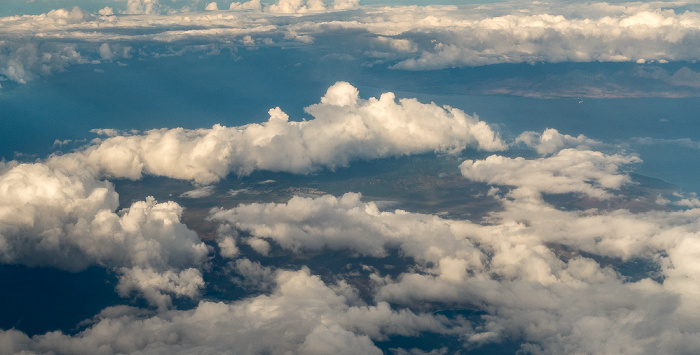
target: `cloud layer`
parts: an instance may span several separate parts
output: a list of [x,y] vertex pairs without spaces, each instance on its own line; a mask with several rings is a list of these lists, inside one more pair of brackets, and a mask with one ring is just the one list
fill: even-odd
[[[423,70],[508,63],[610,62],[663,63],[670,61],[695,61],[700,57],[699,46],[700,17],[694,3],[625,3],[613,5],[598,3],[569,5],[565,3],[519,5],[409,6],[380,7],[362,6],[351,12],[343,11],[357,6],[357,1],[336,1],[329,5],[320,1],[284,0],[264,6],[258,1],[232,3],[228,11],[187,12],[188,7],[178,10],[161,11],[164,5],[154,0],[129,0],[126,10],[129,16],[106,8],[93,15],[77,8],[54,10],[45,14],[5,17],[0,19],[3,25],[0,60],[0,75],[20,83],[60,70],[74,64],[127,59],[134,55],[143,56],[171,55],[190,50],[216,52],[220,48],[299,45],[308,46],[320,37],[333,38],[327,45],[350,42],[365,64],[389,66],[396,69]],[[697,86],[697,80],[690,80],[681,72],[682,77],[669,78],[675,85]],[[331,53],[348,54],[345,47],[332,47]]]

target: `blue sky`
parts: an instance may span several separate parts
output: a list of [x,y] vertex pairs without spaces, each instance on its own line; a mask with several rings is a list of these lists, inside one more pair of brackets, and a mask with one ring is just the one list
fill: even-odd
[[0,10],[0,281],[7,287],[0,298],[0,353],[290,353],[446,354],[535,353],[696,353],[698,349],[698,263],[700,252],[697,113],[700,108],[700,13],[695,2],[386,2],[291,0],[236,3],[182,0],[68,1],[12,1]]

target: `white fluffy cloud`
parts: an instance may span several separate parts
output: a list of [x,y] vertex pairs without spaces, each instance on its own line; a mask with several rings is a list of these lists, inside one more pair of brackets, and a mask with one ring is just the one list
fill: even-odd
[[127,0],[126,11],[127,14],[151,14],[155,13],[160,9],[160,5],[158,0]]
[[264,10],[274,13],[290,14],[291,13],[304,13],[323,12],[326,10],[326,6],[322,0],[278,0],[276,3],[266,6]]
[[203,301],[194,309],[187,311],[173,310],[146,317],[133,308],[117,307],[107,309],[97,316],[92,326],[72,337],[56,331],[30,338],[16,330],[0,331],[0,352],[13,353],[23,350],[41,353],[56,351],[80,354],[113,353],[159,353],[188,354],[194,353],[281,354],[292,353],[315,354],[382,354],[380,350],[372,343],[372,339],[382,340],[389,335],[402,335],[411,336],[423,331],[442,333],[447,331],[447,319],[430,314],[416,314],[410,311],[393,311],[387,303],[380,303],[376,306],[352,305],[352,296],[344,294],[342,285],[327,285],[316,276],[310,275],[308,269],[297,271],[279,271],[275,277],[276,288],[271,294],[254,297],[231,303]]
[[36,163],[16,165],[0,175],[0,262],[33,266],[50,266],[72,271],[79,271],[91,265],[100,265],[117,271],[120,275],[119,292],[126,296],[132,291],[142,293],[155,305],[166,308],[171,300],[169,294],[194,297],[203,283],[199,269],[208,256],[208,249],[195,234],[179,221],[183,208],[173,202],[158,203],[152,198],[134,203],[127,209],[115,213],[119,203],[112,183],[98,180],[88,173],[69,174],[62,170]]
[[68,43],[39,43],[32,41],[20,42],[0,41],[0,48],[2,52],[0,55],[0,74],[6,78],[21,83],[25,83],[41,75],[48,75],[56,72],[65,70],[69,65],[82,64],[88,62],[76,49],[76,45]]
[[553,154],[565,148],[576,148],[579,150],[589,150],[595,147],[601,147],[603,143],[586,137],[582,134],[576,137],[560,133],[555,129],[550,128],[540,133],[529,131],[524,132],[515,139],[516,143],[523,143],[527,146],[534,149],[541,155]]
[[77,152],[50,158],[48,164],[71,171],[88,170],[99,176],[120,177],[139,179],[144,173],[204,183],[215,182],[232,172],[243,176],[257,170],[282,171],[296,173],[306,173],[322,168],[334,168],[347,165],[352,160],[378,158],[432,152],[458,152],[469,146],[491,151],[506,148],[497,133],[485,123],[455,108],[421,103],[414,99],[402,99],[397,102],[393,93],[385,93],[380,98],[360,99],[357,89],[343,81],[330,87],[320,102],[305,109],[314,119],[306,121],[289,121],[287,115],[278,108],[270,110],[270,118],[266,123],[234,127],[215,126],[211,129],[186,130],[181,128],[152,130],[139,135],[111,137]]
[[235,229],[248,232],[253,239],[264,238],[275,242],[283,248],[298,252],[327,249],[334,250],[349,250],[364,255],[379,257],[386,256],[389,249],[399,248],[404,255],[412,257],[424,263],[431,262],[438,263],[443,258],[453,258],[460,257],[468,260],[473,267],[479,267],[483,255],[465,238],[455,236],[450,223],[435,216],[410,213],[399,210],[392,212],[380,212],[376,204],[372,202],[365,203],[360,200],[361,194],[348,193],[339,198],[328,195],[316,198],[295,197],[284,204],[258,204],[242,205],[229,210],[212,210],[211,219],[231,224]]
[[261,0],[249,0],[251,1],[243,2],[232,2],[230,5],[229,9],[232,10],[254,10],[261,11],[262,9],[262,5],[260,1]]
[[584,194],[594,197],[604,199],[612,195],[607,191],[619,189],[624,185],[631,182],[630,178],[619,169],[625,165],[640,162],[639,158],[632,156],[616,155],[608,155],[597,151],[573,149],[569,148],[560,151],[549,157],[529,160],[521,157],[511,158],[497,155],[493,155],[483,160],[466,160],[460,166],[462,175],[469,179],[490,184],[505,185],[534,189],[540,192],[560,194],[572,192]]

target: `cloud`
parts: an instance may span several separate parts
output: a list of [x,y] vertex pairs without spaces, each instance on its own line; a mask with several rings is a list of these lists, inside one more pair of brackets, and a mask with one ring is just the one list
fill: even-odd
[[266,291],[271,290],[275,285],[276,272],[273,268],[262,266],[260,262],[254,262],[246,258],[241,258],[234,261],[233,266],[237,274],[241,275],[242,279],[236,279],[235,283],[247,289]]
[[[285,204],[274,203],[241,205],[233,209],[212,211],[212,219],[224,222],[241,231],[251,239],[267,239],[284,248],[299,253],[320,250],[349,250],[359,254],[380,258],[386,256],[390,249],[398,249],[401,255],[410,258],[420,264],[424,271],[430,271],[446,282],[463,282],[470,275],[486,275],[496,273],[508,278],[517,277],[549,284],[559,277],[551,275],[551,264],[560,265],[558,259],[542,242],[536,231],[523,230],[520,221],[527,217],[520,215],[512,217],[504,212],[493,217],[499,223],[492,226],[475,224],[470,222],[445,220],[435,216],[406,212],[401,210],[380,212],[374,202],[362,203],[359,195],[348,193],[339,198],[328,195],[316,198],[295,197]],[[527,250],[504,241],[511,238],[519,244],[529,244]],[[567,243],[564,238],[544,241]],[[554,213],[552,219],[546,219],[542,224],[556,220]]]
[[195,198],[199,198],[211,196],[214,192],[215,186],[209,185],[210,186],[205,186],[199,187],[193,190],[188,191],[181,194],[180,197]]
[[126,11],[125,13],[130,14],[153,14],[159,11],[161,5],[158,0],[127,0]]
[[[571,351],[579,353],[628,353],[651,354],[662,352],[675,352],[679,349],[691,349],[697,346],[697,342],[691,334],[697,334],[697,329],[686,322],[694,316],[686,317],[678,308],[678,297],[672,293],[666,292],[657,284],[647,281],[634,284],[622,284],[605,277],[601,282],[591,283],[573,280],[546,287],[528,282],[510,281],[496,282],[470,279],[463,283],[448,283],[433,277],[414,274],[405,274],[398,283],[388,285],[379,295],[395,302],[433,302],[448,301],[450,305],[484,304],[490,314],[483,317],[477,332],[465,334],[466,345],[472,347],[490,343],[497,343],[514,337],[522,340],[521,350],[528,353],[553,354]],[[572,261],[568,267],[571,273],[584,273],[591,269]]]
[[377,42],[388,46],[393,50],[399,52],[413,52],[417,51],[417,47],[411,40],[407,39],[397,39],[389,37],[379,36],[376,39]]
[[0,48],[3,54],[0,54],[0,74],[9,79],[23,84],[36,78],[40,75],[47,75],[64,70],[71,65],[87,63],[87,61],[76,49],[76,44],[56,43],[38,43],[35,41],[30,40],[21,42],[0,41]]
[[[245,242],[267,240],[285,249],[301,254],[322,250],[346,250],[360,255],[383,258],[392,250],[398,250],[401,256],[409,257],[421,266],[421,270],[435,275],[444,282],[462,282],[470,277],[490,277],[495,274],[507,279],[524,279],[548,285],[564,276],[554,272],[563,265],[546,243],[557,243],[595,254],[628,259],[632,257],[646,257],[667,247],[668,237],[659,226],[667,224],[665,218],[671,220],[679,217],[667,215],[635,215],[624,209],[601,215],[594,211],[582,212],[561,211],[541,201],[504,200],[504,211],[491,213],[482,224],[442,219],[436,216],[396,210],[380,212],[374,202],[360,202],[360,195],[348,193],[339,198],[328,195],[314,198],[294,197],[286,203],[246,204],[227,210],[220,209],[212,211],[211,219],[224,223],[224,237]],[[230,234],[231,228],[242,233]]]
[[249,0],[251,1],[243,2],[232,2],[230,5],[229,9],[232,10],[251,10],[262,11],[262,6],[260,0]]
[[206,11],[219,11],[218,6],[216,2],[212,2],[208,4],[207,5],[205,8]]
[[160,307],[158,309],[165,309],[172,306],[172,295],[180,297],[184,296],[195,299],[199,297],[200,291],[204,286],[204,282],[201,271],[195,268],[190,268],[183,270],[170,269],[165,271],[157,271],[150,267],[143,267],[119,268],[120,275],[119,282],[116,289],[122,297],[128,297],[133,291],[141,294],[151,305]]
[[49,266],[71,271],[80,271],[94,264],[118,271],[119,277],[118,290],[125,295],[133,290],[141,293],[156,306],[165,307],[170,303],[170,295],[196,297],[194,290],[204,286],[199,269],[208,256],[208,249],[193,232],[180,222],[182,207],[173,202],[158,203],[150,197],[116,213],[119,204],[118,196],[110,182],[97,180],[87,172],[72,174],[40,163],[15,165],[0,174],[0,262],[8,264],[21,264],[31,266]]
[[113,58],[113,54],[109,44],[105,43],[103,43],[100,47],[99,52],[101,57],[105,60],[112,60]]
[[[574,192],[601,199],[606,199],[612,196],[609,191],[620,189],[623,185],[631,183],[630,177],[620,171],[621,166],[642,162],[636,156],[610,155],[595,151],[567,148],[549,157],[529,160],[521,157],[512,158],[496,155],[490,156],[483,160],[466,160],[460,166],[462,175],[470,180],[484,182],[490,184],[522,187],[545,193],[558,194]],[[544,151],[550,150],[546,145]]]
[[550,128],[540,133],[529,131],[524,132],[517,137],[515,143],[523,143],[527,146],[535,149],[540,155],[546,155],[555,153],[565,148],[575,148],[579,150],[588,150],[593,148],[603,146],[602,142],[597,141],[586,137],[582,134],[576,137],[560,133],[555,129]]
[[278,0],[278,2],[265,7],[265,11],[273,13],[291,14],[292,13],[303,13],[324,12],[326,9],[325,5],[322,0]]
[[14,160],[10,161],[7,161],[3,159],[0,159],[0,175],[5,174],[6,172],[20,164],[19,162]]
[[[399,248],[403,254],[424,261],[440,262],[440,257],[462,255],[471,259],[470,263],[476,265],[480,263],[480,255],[469,241],[455,237],[449,223],[434,216],[411,213],[399,210],[392,212],[380,212],[376,204],[372,202],[365,203],[360,200],[361,194],[348,193],[338,198],[329,195],[313,198],[295,196],[286,203],[252,204],[241,205],[230,210],[218,209],[212,211],[211,219],[229,224],[237,230],[247,232],[253,240],[271,240],[283,248],[297,252],[324,250],[349,250],[364,255],[376,257],[385,257],[390,249]],[[430,239],[425,239],[429,233]]]
[[334,0],[333,3],[333,9],[338,10],[345,10],[355,8],[359,5],[360,1],[361,0]]
[[98,14],[104,16],[110,16],[114,15],[114,10],[110,7],[107,6],[103,8],[99,10],[98,9]]
[[51,22],[58,26],[63,25],[68,25],[80,23],[88,20],[92,19],[92,15],[82,10],[77,6],[70,9],[56,9],[50,11],[44,15],[39,15],[38,18],[46,22]]
[[308,269],[297,271],[278,271],[275,276],[276,288],[271,294],[248,298],[231,303],[202,301],[194,309],[186,311],[171,310],[147,317],[132,308],[117,307],[106,309],[94,319],[94,324],[74,336],[53,332],[30,338],[16,330],[0,331],[0,348],[10,353],[22,350],[41,353],[55,351],[75,353],[98,353],[106,351],[110,353],[163,352],[180,354],[193,353],[282,354],[286,353],[325,354],[329,352],[343,354],[382,354],[370,339],[382,339],[390,334],[410,336],[425,331],[441,333],[447,331],[448,322],[444,317],[392,310],[386,302],[374,306],[350,306],[348,297],[331,285],[327,285],[317,276],[310,275]]
[[307,173],[323,168],[332,169],[348,165],[350,161],[434,152],[439,153],[456,153],[470,146],[489,151],[504,149],[505,145],[494,130],[485,123],[455,108],[421,103],[414,99],[401,99],[397,102],[393,93],[382,94],[380,98],[360,99],[357,89],[345,82],[339,82],[330,87],[319,103],[305,108],[314,119],[306,121],[289,121],[288,117],[280,108],[271,109],[269,121],[261,124],[251,124],[240,127],[227,127],[216,125],[210,129],[187,130],[182,128],[153,130],[137,135],[123,135],[110,137],[74,153],[52,156],[47,164],[71,171],[87,170],[99,176],[139,179],[144,174],[163,176],[194,181],[203,184],[215,182],[232,172],[241,176],[259,170]]

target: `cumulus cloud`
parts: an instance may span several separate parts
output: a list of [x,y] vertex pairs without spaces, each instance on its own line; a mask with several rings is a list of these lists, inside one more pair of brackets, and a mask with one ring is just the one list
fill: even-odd
[[480,265],[480,252],[475,249],[468,240],[454,235],[449,223],[435,216],[410,213],[400,210],[392,212],[380,212],[376,204],[372,202],[365,203],[360,200],[361,194],[348,193],[339,198],[329,195],[314,198],[294,197],[286,203],[253,204],[243,205],[228,210],[220,209],[212,211],[211,219],[229,224],[237,230],[247,232],[253,240],[270,240],[286,249],[298,252],[313,250],[349,250],[362,255],[377,257],[386,256],[389,249],[399,248],[403,254],[427,262],[440,262],[441,258],[461,256],[469,261],[471,265]]
[[105,43],[103,43],[100,47],[99,52],[101,57],[105,60],[112,60],[113,58],[113,54],[109,44]]
[[528,188],[541,192],[559,194],[574,192],[602,199],[612,197],[608,190],[616,190],[631,182],[630,177],[619,169],[625,165],[641,162],[636,156],[609,155],[596,151],[567,148],[549,157],[529,160],[521,157],[511,158],[498,155],[492,155],[483,160],[466,160],[459,166],[463,176],[474,181],[478,181],[498,185],[505,185]]
[[114,15],[114,10],[110,7],[107,6],[103,8],[99,10],[98,9],[98,14],[104,16],[110,16]]
[[388,46],[393,50],[399,52],[413,52],[417,51],[417,47],[411,40],[407,39],[397,39],[389,37],[379,36],[376,39],[377,42]]
[[279,0],[275,3],[265,7],[265,11],[276,13],[288,14],[295,13],[320,12],[324,12],[326,10],[326,6],[322,0]]
[[0,331],[0,349],[9,353],[21,351],[48,352],[58,350],[71,353],[99,353],[105,351],[111,353],[164,352],[180,354],[194,353],[283,354],[287,353],[322,354],[332,353],[347,354],[383,354],[371,341],[393,335],[411,336],[423,331],[442,333],[447,331],[449,323],[444,317],[414,313],[410,311],[394,311],[386,302],[373,306],[351,306],[347,297],[308,272],[308,268],[297,271],[279,271],[275,276],[276,289],[271,294],[253,297],[230,303],[203,301],[194,309],[186,311],[172,310],[147,317],[132,309],[117,308],[103,311],[89,328],[73,336],[55,332],[29,337],[15,330]]
[[262,11],[262,6],[260,0],[249,0],[251,1],[243,2],[232,2],[230,5],[229,9],[232,10],[253,10]]
[[40,75],[47,75],[64,70],[71,65],[87,63],[87,61],[77,50],[76,44],[58,43],[41,43],[31,41],[20,42],[0,41],[0,49],[2,49],[2,53],[0,53],[0,74],[8,79],[21,83],[25,83],[36,78]]
[[354,8],[358,6],[360,2],[360,0],[334,0],[333,3],[333,9],[338,10],[344,10]]
[[602,142],[597,141],[586,137],[582,134],[576,137],[560,133],[555,129],[550,128],[540,133],[529,131],[524,132],[517,137],[515,143],[523,143],[527,146],[536,150],[539,154],[544,155],[555,153],[565,148],[575,148],[579,150],[589,150],[593,148],[603,146]]
[[489,151],[505,149],[505,145],[494,130],[485,123],[455,108],[421,103],[414,99],[401,99],[397,102],[393,93],[382,94],[380,98],[361,99],[356,88],[345,82],[339,82],[329,88],[320,102],[305,109],[314,119],[306,121],[291,121],[280,108],[271,109],[269,121],[261,124],[252,124],[240,127],[227,127],[216,125],[210,129],[158,129],[135,135],[110,137],[74,153],[50,157],[48,164],[71,171],[88,170],[99,176],[138,179],[144,174],[191,180],[203,184],[215,182],[232,172],[242,176],[260,170],[306,173],[323,168],[334,168],[348,165],[351,160],[370,159],[433,152],[456,153],[470,146]]
[[[269,240],[283,248],[299,253],[321,250],[346,250],[371,257],[385,257],[390,249],[397,249],[403,256],[411,258],[444,281],[463,282],[469,275],[495,273],[507,278],[517,277],[548,284],[562,276],[552,274],[552,265],[562,267],[554,253],[543,243],[561,243],[604,255],[619,256],[643,255],[650,250],[658,250],[660,246],[650,247],[644,243],[658,230],[651,228],[642,233],[643,223],[633,230],[627,230],[636,223],[636,217],[627,214],[628,222],[616,228],[613,221],[624,220],[625,215],[621,213],[613,217],[602,217],[598,215],[578,215],[542,205],[541,214],[521,203],[512,202],[505,211],[494,214],[490,218],[499,223],[482,225],[464,221],[445,220],[435,216],[408,212],[400,210],[380,212],[374,202],[360,202],[360,195],[349,193],[339,198],[328,195],[316,198],[294,197],[285,204],[274,203],[241,205],[233,209],[212,211],[212,219],[223,222],[244,233],[234,238],[238,239]],[[583,225],[597,223],[601,228],[578,231]],[[551,231],[572,229],[570,233],[555,234]],[[523,226],[524,221],[532,225],[531,230]],[[602,234],[606,240],[598,240]]]
[[125,297],[129,296],[132,292],[136,292],[140,294],[152,305],[164,309],[171,306],[172,302],[172,295],[193,298],[199,297],[200,291],[204,286],[204,281],[200,270],[194,268],[190,268],[183,270],[169,269],[165,271],[159,271],[149,267],[144,268],[136,267],[119,269],[120,274],[119,278],[119,282],[116,289],[121,296]]
[[275,284],[276,273],[274,269],[270,267],[265,267],[259,262],[254,262],[246,258],[241,258],[234,261],[232,265],[236,273],[242,277],[234,280],[234,282],[239,285],[248,289],[267,291],[271,290]]
[[127,14],[151,14],[155,13],[160,10],[160,5],[158,0],[127,0],[126,11]]
[[0,175],[4,174],[5,173],[9,170],[20,164],[19,162],[14,160],[10,161],[7,161],[3,159],[0,159]]
[[58,9],[52,10],[45,14],[39,15],[38,19],[42,20],[46,23],[51,23],[58,26],[63,25],[68,25],[75,24],[83,22],[92,18],[91,14],[87,13],[76,6],[70,9]]
[[0,175],[0,262],[33,266],[49,266],[71,271],[80,271],[92,265],[104,266],[120,273],[119,293],[127,294],[131,291],[142,293],[155,305],[165,307],[169,305],[170,294],[193,297],[203,284],[199,267],[207,259],[208,249],[195,234],[179,221],[183,208],[173,202],[158,203],[151,197],[143,201],[134,202],[130,207],[116,213],[119,204],[118,196],[111,183],[98,180],[88,173],[71,174],[40,163],[16,165]]

